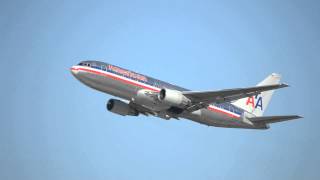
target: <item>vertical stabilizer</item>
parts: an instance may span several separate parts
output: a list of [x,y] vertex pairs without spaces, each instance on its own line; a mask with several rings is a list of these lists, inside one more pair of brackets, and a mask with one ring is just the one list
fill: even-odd
[[[251,113],[256,116],[262,116],[268,105],[274,92],[274,90],[270,90],[270,91],[261,92],[260,94],[255,96],[246,98],[240,99],[232,103],[234,105],[238,107],[243,109],[248,112]],[[256,86],[259,86],[270,85],[279,84],[281,77],[281,75],[274,73],[273,73],[270,75],[262,81]]]

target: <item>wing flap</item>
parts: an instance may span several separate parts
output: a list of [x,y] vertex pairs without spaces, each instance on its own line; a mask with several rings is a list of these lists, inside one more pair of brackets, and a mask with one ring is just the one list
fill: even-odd
[[131,101],[130,100],[129,106],[130,106],[135,109],[140,113],[146,116],[152,115],[156,115],[156,113],[149,109],[141,105],[135,103]]
[[284,121],[298,119],[303,117],[296,115],[287,115],[285,116],[270,116],[254,117],[248,118],[251,122],[256,123],[261,123],[266,124],[280,122]]

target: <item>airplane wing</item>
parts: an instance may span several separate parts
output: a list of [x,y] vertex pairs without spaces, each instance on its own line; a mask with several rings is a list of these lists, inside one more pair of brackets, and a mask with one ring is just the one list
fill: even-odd
[[162,114],[158,112],[160,111],[157,111],[157,112],[150,109],[142,105],[140,105],[131,101],[130,100],[129,105],[130,107],[136,110],[141,114],[146,115],[144,116],[148,116],[150,115],[162,118],[167,120],[171,118],[179,119],[179,117],[174,114],[170,114],[170,116],[164,116],[168,114]]
[[261,86],[257,86],[253,87],[245,88],[227,89],[218,91],[186,91],[181,93],[192,101],[192,105],[185,110],[187,110],[191,112],[203,108],[207,107],[209,104],[214,103],[220,103],[229,102],[247,97],[249,97],[257,95],[264,91],[267,91],[281,88],[288,87],[288,85],[283,83],[282,84],[278,84]]
[[288,115],[286,116],[270,116],[254,117],[248,118],[251,122],[256,123],[261,123],[266,124],[280,122],[290,120],[302,118],[301,116],[293,115]]
[[151,110],[141,105],[135,103],[131,101],[129,102],[129,106],[136,110],[140,113],[146,116],[152,115],[154,116],[156,115],[155,112],[154,112]]

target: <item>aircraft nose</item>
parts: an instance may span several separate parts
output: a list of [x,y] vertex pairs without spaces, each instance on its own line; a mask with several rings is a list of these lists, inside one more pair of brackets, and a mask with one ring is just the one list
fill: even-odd
[[76,75],[77,75],[79,71],[78,68],[77,68],[74,66],[70,68],[71,73],[75,76]]

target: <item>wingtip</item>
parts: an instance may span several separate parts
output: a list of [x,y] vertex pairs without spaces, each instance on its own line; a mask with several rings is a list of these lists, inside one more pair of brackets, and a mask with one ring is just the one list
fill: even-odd
[[272,76],[276,77],[281,78],[281,74],[277,73],[271,73],[271,77]]
[[281,87],[289,87],[290,85],[286,83],[281,83],[281,85],[280,83]]
[[305,118],[299,115],[292,115],[292,119],[298,119]]

